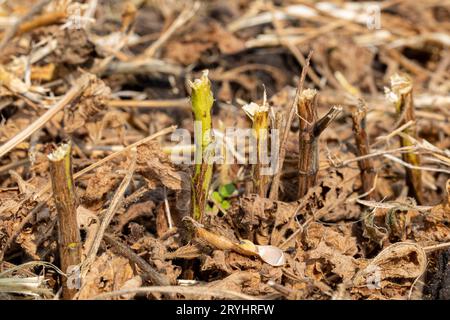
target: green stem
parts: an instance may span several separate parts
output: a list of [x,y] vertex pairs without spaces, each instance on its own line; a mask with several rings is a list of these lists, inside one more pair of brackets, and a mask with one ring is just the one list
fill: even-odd
[[200,79],[196,79],[193,83],[190,83],[192,91],[191,97],[192,109],[195,123],[194,128],[196,138],[200,135],[200,139],[196,139],[195,170],[192,179],[192,217],[197,221],[201,221],[205,210],[209,187],[211,182],[213,165],[212,163],[213,151],[210,147],[212,140],[212,128],[211,111],[214,100],[211,90],[211,85],[207,75],[207,71],[205,71]]

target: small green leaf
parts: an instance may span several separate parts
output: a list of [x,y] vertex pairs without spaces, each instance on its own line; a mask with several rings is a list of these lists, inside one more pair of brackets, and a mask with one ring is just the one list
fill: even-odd
[[212,200],[217,202],[220,203],[224,200],[223,199],[221,195],[218,193],[220,192],[214,191],[211,195]]
[[231,183],[224,185],[220,186],[218,191],[223,198],[227,198],[231,196],[235,193],[236,189],[235,185],[232,183]]
[[221,205],[224,210],[228,210],[231,206],[230,202],[226,200],[223,200],[221,203]]

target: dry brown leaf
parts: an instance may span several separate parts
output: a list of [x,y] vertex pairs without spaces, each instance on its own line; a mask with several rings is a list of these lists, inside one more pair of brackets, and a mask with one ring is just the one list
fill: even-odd
[[110,98],[111,90],[105,83],[94,75],[90,75],[90,86],[85,90],[77,101],[67,109],[64,115],[64,126],[66,132],[71,133],[84,126],[87,121],[91,121],[93,117],[107,108],[107,100]]
[[95,51],[94,44],[89,40],[85,29],[83,28],[78,29],[76,28],[65,29],[61,30],[58,26],[48,28],[48,32],[55,34],[58,45],[50,57],[51,61],[71,65],[80,65],[85,63],[92,59],[93,53],[95,57]]
[[126,224],[141,217],[147,218],[153,216],[153,212],[155,205],[153,201],[144,201],[146,202],[141,202],[133,204],[123,213],[117,216],[118,221],[114,227],[115,231],[121,232]]
[[333,248],[329,247],[325,242],[320,242],[315,249],[308,251],[307,256],[307,276],[320,280],[329,278],[333,274],[337,275],[345,282],[353,278],[358,265],[355,259],[350,256],[338,252]]
[[[142,286],[143,282],[141,276],[136,276],[126,281],[124,284],[120,289],[121,290],[125,290],[138,288]],[[124,299],[126,299],[130,300],[134,298],[136,294],[128,294],[120,296]]]
[[95,260],[83,281],[83,283],[77,297],[81,300],[91,298],[103,293],[119,290],[121,288],[134,276],[132,267],[130,266],[129,261],[125,258],[115,255],[109,251],[107,251]]
[[117,181],[116,177],[112,170],[112,166],[104,165],[97,169],[94,175],[88,180],[86,190],[83,197],[86,201],[91,202],[96,202],[100,200],[109,192],[113,189]]
[[245,49],[245,43],[234,35],[216,23],[210,22],[208,23],[200,23],[196,24],[194,29],[183,37],[175,40],[168,43],[165,52],[166,57],[177,62],[187,65],[199,60],[205,51],[214,47],[215,46],[224,54],[233,54]]
[[174,166],[167,155],[162,151],[158,142],[154,141],[150,141],[149,143],[138,146],[137,167],[137,171],[145,177],[149,187],[153,189],[160,183],[161,183],[170,190],[182,190],[182,174]]
[[222,272],[226,274],[231,274],[233,271],[227,263],[226,260],[226,255],[225,251],[221,250],[215,250],[212,252],[212,256],[206,255],[205,254],[204,259],[202,262],[201,271],[206,272]]
[[257,195],[248,195],[240,198],[240,211],[233,218],[235,219],[236,223],[242,230],[241,234],[243,238],[254,239],[256,244],[265,245],[269,244],[278,245],[283,235],[279,235],[277,228],[287,223],[292,218],[296,211],[298,203],[287,203],[280,201],[275,201],[265,198],[261,198]]
[[450,241],[450,229],[449,225],[450,219],[450,180],[446,182],[447,196],[442,203],[433,207],[430,212],[425,214],[424,218],[425,236],[428,240],[432,239],[439,242],[445,242]]
[[422,247],[415,243],[400,242],[391,245],[382,251],[361,270],[356,275],[353,281],[354,287],[367,287],[372,290],[390,288],[394,288],[397,295],[399,288],[403,287],[403,295],[405,295],[415,280],[423,274],[426,268],[427,262],[427,257]]
[[358,252],[357,243],[357,239],[349,234],[342,234],[334,230],[319,223],[313,223],[305,230],[304,239],[305,244],[309,247],[313,249],[317,248],[320,243],[323,242],[329,247],[337,251],[338,253],[350,256],[354,256]]
[[168,252],[168,246],[162,241],[158,239],[148,236],[144,236],[130,247],[134,249],[137,249],[141,252],[148,252],[148,259],[145,259],[152,265],[153,265],[158,272],[165,275],[171,283],[176,283],[177,278],[179,277],[182,271],[180,267],[177,265],[172,264],[172,261],[169,261],[165,258]]
[[78,206],[77,211],[77,220],[80,230],[84,230],[86,233],[82,251],[84,256],[87,256],[95,239],[96,234],[100,224],[96,214],[92,211],[82,206]]
[[247,257],[237,253],[230,251],[232,252],[228,252],[227,263],[232,269],[245,270],[251,269],[258,270],[261,268],[264,263],[259,259],[256,257]]
[[[316,197],[317,205],[320,210],[317,214],[318,218],[324,221],[331,222],[354,219],[360,218],[361,212],[361,208],[354,202],[347,202],[348,198],[353,198],[357,196],[353,189],[354,181],[359,175],[355,175],[355,170],[351,170],[346,168],[339,169],[332,169],[328,171],[326,176],[322,178],[319,183],[320,189],[317,190],[312,197]],[[352,176],[352,180],[348,178]]]
[[166,54],[167,58],[176,62],[186,65],[192,64],[199,59],[204,51],[212,47],[214,45],[209,42],[202,43],[194,42],[196,43],[178,42],[170,42],[166,48]]
[[[258,272],[246,271],[233,272],[234,273],[223,279],[211,282],[206,287],[210,289],[216,289],[229,290],[237,292],[241,292],[253,295],[259,294],[261,281],[261,278]],[[203,297],[199,299],[207,299],[207,297]]]

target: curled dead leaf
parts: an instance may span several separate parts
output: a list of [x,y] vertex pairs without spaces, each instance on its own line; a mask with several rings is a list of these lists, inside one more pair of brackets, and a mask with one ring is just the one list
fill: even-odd
[[115,291],[125,286],[128,281],[133,278],[133,270],[127,259],[115,255],[108,250],[95,260],[86,276],[83,280],[83,283],[78,295],[78,299],[86,299],[106,292]]
[[171,190],[181,190],[183,182],[182,179],[182,173],[178,171],[170,160],[167,154],[163,152],[158,142],[154,141],[149,142],[138,147],[137,166],[137,172],[141,173],[146,179],[149,187],[154,188],[158,183],[162,183],[166,187]]
[[353,282],[355,286],[365,286],[373,284],[377,288],[382,288],[388,286],[411,286],[414,280],[423,274],[426,268],[427,262],[427,257],[425,252],[422,247],[415,243],[404,242],[400,242],[391,245],[382,251],[361,270],[355,276]]

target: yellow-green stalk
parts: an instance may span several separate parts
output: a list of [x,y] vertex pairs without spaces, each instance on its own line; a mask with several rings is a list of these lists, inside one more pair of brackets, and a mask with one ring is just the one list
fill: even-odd
[[[395,74],[390,78],[391,84],[391,89],[385,88],[387,98],[394,104],[398,116],[400,120],[399,126],[413,120],[413,125],[403,130],[404,135],[402,135],[400,139],[401,145],[403,147],[413,146],[414,144],[408,136],[417,139],[412,89],[412,81],[410,77],[406,75]],[[409,188],[410,195],[414,197],[419,204],[423,203],[422,194],[422,184],[421,171],[416,169],[406,168],[406,182]],[[404,161],[414,166],[420,166],[420,159],[419,155],[413,152],[402,153],[403,161]]]
[[213,165],[212,163],[213,153],[213,148],[210,147],[212,142],[212,128],[211,111],[214,100],[209,79],[208,78],[208,72],[204,71],[202,77],[189,84],[192,90],[191,99],[192,109],[195,123],[194,127],[196,139],[195,166],[195,170],[192,179],[192,217],[197,221],[201,221],[203,215],[205,210],[209,187],[211,182]]
[[267,158],[268,152],[268,140],[269,118],[269,108],[266,103],[266,97],[264,93],[264,100],[261,106],[255,103],[251,103],[244,106],[244,110],[251,119],[253,123],[252,126],[252,133],[255,139],[255,143],[257,150],[256,156],[257,154],[256,163],[252,166],[253,188],[253,192],[264,198],[266,197],[268,181],[268,175],[262,175],[261,172],[266,165],[263,158]]

